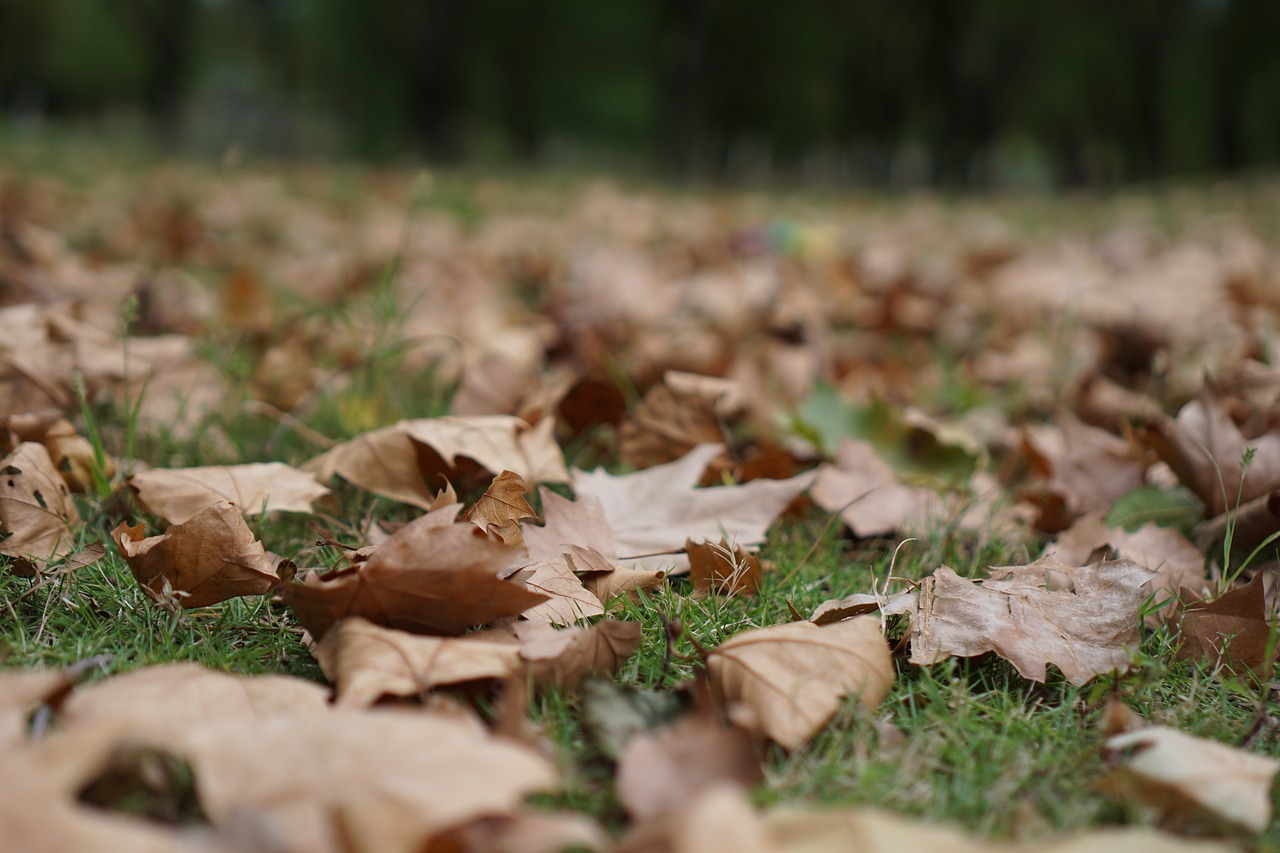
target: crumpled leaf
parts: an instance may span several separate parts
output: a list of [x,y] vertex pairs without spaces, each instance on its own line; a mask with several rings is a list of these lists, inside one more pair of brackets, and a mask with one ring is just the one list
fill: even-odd
[[630,474],[613,476],[601,469],[591,472],[573,471],[573,483],[576,494],[598,500],[617,540],[620,562],[633,567],[666,568],[677,574],[688,570],[688,559],[684,555],[661,553],[679,550],[687,539],[726,539],[737,546],[750,549],[762,542],[767,528],[783,509],[813,481],[810,473],[784,480],[757,480],[741,485],[694,489],[706,465],[722,451],[718,445],[701,445],[679,460]]
[[634,820],[642,821],[677,812],[703,792],[718,785],[730,784],[746,789],[763,783],[764,775],[752,738],[746,731],[723,724],[704,682],[695,686],[695,708],[669,727],[653,732],[642,732],[633,736],[624,749],[618,764],[616,782],[617,796]]
[[1271,642],[1271,629],[1269,618],[1275,614],[1267,606],[1263,572],[1258,572],[1248,583],[1230,590],[1209,602],[1189,603],[1178,622],[1181,641],[1176,654],[1178,660],[1202,660],[1226,667],[1236,673],[1250,671],[1266,676],[1277,656],[1277,648],[1268,648]]
[[515,628],[522,658],[529,663],[535,682],[573,689],[589,676],[609,677],[639,648],[641,640],[641,624],[606,619],[589,626],[573,626],[558,630],[545,622],[520,622]]
[[227,501],[221,501],[201,511],[183,523],[171,526],[164,534],[147,538],[142,525],[130,526],[124,521],[112,531],[112,537],[138,583],[149,596],[166,606],[173,600],[185,608],[202,607],[234,597],[267,593],[283,581],[273,561],[245,523],[238,509]]
[[707,541],[696,543],[692,540],[686,540],[685,550],[690,562],[690,573],[695,585],[695,592],[705,594],[713,592],[726,595],[742,594],[753,595],[758,591],[762,578],[760,561],[758,555],[750,554],[723,541],[716,543]]
[[740,632],[721,644],[706,660],[712,688],[725,705],[741,704],[752,717],[752,728],[790,750],[801,746],[832,717],[844,696],[856,696],[863,706],[873,708],[885,698],[897,675],[877,617],[863,617],[821,627],[805,621]]
[[335,686],[338,707],[367,707],[383,696],[419,696],[437,686],[511,676],[523,667],[518,646],[507,637],[492,638],[480,633],[454,638],[424,637],[378,626],[356,616],[340,620],[317,644],[314,652],[323,672]]
[[1178,826],[1192,826],[1200,822],[1216,830],[1227,829],[1258,833],[1270,824],[1272,782],[1280,766],[1280,761],[1162,726],[1154,726],[1114,736],[1106,741],[1106,752],[1119,767],[1107,781],[1107,787],[1123,797],[1135,799],[1156,809],[1164,820]]
[[1165,603],[1181,597],[1201,598],[1210,594],[1204,555],[1178,531],[1149,522],[1133,532],[1107,526],[1098,511],[1081,517],[1059,536],[1051,551],[1058,560],[1069,565],[1084,565],[1092,561],[1094,553],[1100,549],[1111,552],[1110,557],[1134,561],[1156,573],[1148,588],[1155,593],[1145,620],[1148,626],[1161,624],[1173,614],[1171,607]]
[[1025,566],[991,568],[989,577],[980,582],[962,578],[946,565],[937,569],[914,589],[889,599],[883,613],[906,612],[911,620],[911,663],[929,665],[951,656],[970,657],[992,652],[1011,662],[1023,677],[1043,683],[1047,676],[1047,664],[1054,663],[1073,684],[1082,684],[1103,673],[1126,670],[1139,643],[1139,617],[1155,573],[1129,560],[1109,561],[1073,568],[1048,556]]
[[545,621],[563,625],[569,625],[604,613],[604,607],[598,597],[586,589],[582,582],[574,573],[568,561],[562,556],[520,565],[516,570],[502,575],[506,580],[546,599],[520,614],[526,619],[533,621]]
[[15,559],[14,570],[21,574],[32,574],[52,561],[71,553],[76,543],[75,529],[79,526],[80,518],[67,486],[57,471],[44,445],[24,441],[11,453],[0,460],[0,553]]
[[277,511],[311,513],[313,502],[329,494],[329,489],[319,484],[313,475],[280,463],[254,463],[254,464],[176,469],[152,469],[132,475],[129,482],[149,510],[172,524],[180,524],[212,505],[222,502],[233,503],[244,516]]
[[436,510],[409,523],[376,548],[371,557],[353,567],[325,575],[310,574],[300,583],[282,585],[280,593],[303,625],[318,639],[340,618],[358,615],[380,626],[422,633],[460,634],[470,628],[499,618],[515,616],[546,598],[500,579],[499,574],[521,556],[518,550],[490,537],[468,522],[453,522],[458,510],[456,506]]
[[337,475],[368,491],[427,509],[431,506],[436,493],[427,480],[434,475],[456,480],[457,467],[464,459],[496,474],[509,469],[528,483],[569,481],[562,455],[551,434],[553,423],[549,419],[532,428],[519,418],[503,415],[406,420],[356,437],[311,460],[303,467],[323,483]]
[[573,570],[580,575],[584,587],[598,598],[607,607],[618,595],[633,594],[657,588],[665,582],[666,574],[663,570],[637,569],[615,565],[594,549],[578,546],[569,546],[569,551],[565,556]]
[[651,388],[621,426],[619,432],[619,453],[623,462],[637,469],[669,462],[682,457],[701,444],[723,442],[724,435],[718,403],[732,388],[731,382],[710,377],[691,377],[704,382],[673,380],[669,377]]
[[1073,416],[1059,412],[1053,425],[1024,430],[1023,449],[1041,483],[1029,489],[1041,507],[1040,528],[1048,530],[1062,529],[1075,518],[1086,513],[1105,512],[1122,496],[1142,483],[1146,465],[1137,449],[1120,437],[1082,423]]
[[526,486],[520,476],[511,471],[504,471],[495,478],[480,499],[465,512],[464,518],[505,543],[523,549],[524,545],[520,524],[523,520],[536,520],[537,516],[526,498]]

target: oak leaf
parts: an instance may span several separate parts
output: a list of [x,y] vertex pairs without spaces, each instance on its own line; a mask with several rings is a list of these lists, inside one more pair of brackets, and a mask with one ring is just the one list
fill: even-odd
[[253,515],[276,511],[311,513],[313,502],[329,494],[329,489],[319,484],[313,475],[280,463],[254,463],[254,464],[176,469],[152,469],[135,474],[128,481],[148,510],[172,524],[183,523],[210,506],[222,502],[234,504],[242,514]]
[[791,751],[804,743],[833,716],[844,696],[855,696],[864,707],[874,708],[885,698],[897,675],[878,618],[869,616],[821,626],[805,621],[745,631],[727,639],[706,659],[711,686],[723,703],[743,705],[752,718],[753,728]]
[[144,537],[142,525],[130,526],[124,521],[112,531],[112,537],[138,583],[149,596],[165,605],[173,599],[184,608],[202,607],[234,597],[266,593],[278,586],[282,579],[273,561],[245,523],[238,509],[227,501],[221,501],[206,508],[182,523],[174,525],[158,536]]

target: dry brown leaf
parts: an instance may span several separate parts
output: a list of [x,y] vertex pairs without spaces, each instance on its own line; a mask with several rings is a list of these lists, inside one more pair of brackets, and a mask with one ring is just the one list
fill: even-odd
[[663,584],[667,574],[661,570],[635,569],[615,565],[594,548],[571,545],[565,556],[573,570],[580,575],[584,587],[598,598],[606,607],[619,595],[651,590]]
[[222,501],[208,507],[181,524],[174,525],[161,535],[145,538],[142,525],[131,527],[123,521],[112,533],[112,537],[138,583],[149,596],[166,606],[174,600],[184,608],[201,607],[238,596],[262,594],[274,589],[282,580],[273,561],[245,523],[238,509],[228,502]]
[[345,618],[326,632],[315,648],[314,653],[324,673],[335,686],[337,707],[368,707],[384,696],[419,696],[437,686],[487,679],[506,678],[523,667],[519,647],[508,638],[494,638],[479,634],[455,638],[423,637],[392,629],[382,628],[360,618]]
[[1157,573],[1147,588],[1155,594],[1145,620],[1148,626],[1161,624],[1173,615],[1172,608],[1164,603],[1180,597],[1203,598],[1209,594],[1204,555],[1180,533],[1173,529],[1159,527],[1150,521],[1132,533],[1120,528],[1110,528],[1103,521],[1101,512],[1082,516],[1060,535],[1050,551],[1059,561],[1072,565],[1083,565],[1090,562],[1097,549],[1109,550],[1115,558],[1131,560]]
[[520,476],[510,471],[504,471],[495,478],[480,499],[465,512],[464,518],[473,523],[490,535],[495,536],[506,544],[523,549],[524,543],[521,531],[521,522],[527,520],[537,520],[537,515],[526,499],[526,485]]
[[557,557],[569,551],[574,545],[597,550],[606,560],[615,560],[618,554],[616,540],[599,500],[581,495],[576,501],[565,498],[543,487],[539,491],[545,522],[543,527],[526,523],[521,524],[523,537],[531,559],[541,559]]
[[723,540],[717,543],[707,541],[696,543],[692,540],[686,540],[685,550],[690,562],[690,573],[695,585],[695,592],[703,594],[714,593],[729,595],[741,594],[754,595],[759,589],[762,578],[759,557],[732,546]]
[[1106,785],[1121,796],[1147,804],[1159,812],[1165,821],[1180,826],[1207,824],[1213,830],[1229,829],[1258,834],[1270,824],[1272,782],[1280,766],[1280,761],[1161,726],[1155,726],[1115,736],[1106,741],[1107,754],[1119,765]]
[[1044,682],[1047,664],[1054,663],[1073,684],[1082,684],[1103,673],[1126,670],[1138,645],[1140,616],[1153,572],[1127,559],[1074,568],[1047,557],[1025,566],[992,568],[988,579],[978,582],[961,577],[944,565],[923,580],[917,589],[894,598],[884,612],[908,612],[911,622],[911,663],[929,665],[951,656],[972,657],[992,651],[1011,662],[1024,678]]
[[1023,451],[1040,479],[1040,484],[1029,488],[1041,509],[1040,528],[1048,530],[1061,530],[1075,518],[1086,513],[1107,511],[1119,497],[1142,484],[1146,465],[1139,451],[1128,442],[1110,433],[1084,424],[1071,415],[1059,412],[1053,425],[1023,430]]
[[777,853],[774,839],[753,807],[745,791],[734,784],[721,784],[705,789],[673,814],[665,814],[631,828],[615,848],[615,853]]
[[1267,677],[1278,652],[1271,644],[1271,625],[1269,619],[1275,614],[1267,605],[1263,572],[1258,572],[1247,584],[1228,591],[1210,602],[1200,601],[1188,604],[1177,623],[1181,640],[1176,655],[1177,660],[1207,661],[1216,666],[1221,665],[1236,673],[1248,671]]
[[569,481],[560,450],[551,435],[551,421],[532,427],[516,417],[499,415],[408,420],[364,434],[335,447],[303,466],[324,483],[336,475],[376,494],[429,509],[436,495],[426,478],[441,475],[455,480],[458,462],[466,459],[495,474],[509,469],[528,483]]
[[688,560],[683,554],[669,553],[681,549],[686,539],[726,539],[738,547],[752,548],[762,542],[769,524],[813,481],[811,473],[784,480],[758,480],[742,485],[700,489],[695,487],[706,465],[723,451],[718,445],[701,445],[677,461],[629,474],[614,476],[601,469],[591,472],[573,471],[573,484],[581,502],[584,495],[598,500],[617,541],[618,560],[628,566],[647,569],[666,568],[677,574],[688,570]]
[[80,519],[67,485],[58,473],[44,445],[24,441],[11,453],[0,460],[0,554],[14,558],[13,569],[21,574],[32,574],[49,563],[71,552],[76,542],[75,530],[79,525]]
[[519,558],[519,551],[488,537],[469,522],[449,523],[457,509],[445,508],[420,517],[391,536],[366,561],[348,569],[326,575],[309,574],[302,582],[282,585],[280,593],[303,625],[319,638],[340,618],[358,615],[380,626],[422,633],[460,634],[472,627],[519,614],[546,598],[500,579],[499,574]]
[[451,828],[434,836],[421,853],[562,853],[569,850],[603,851],[610,847],[609,837],[597,823],[584,815],[573,812],[548,813],[540,811],[519,811],[508,815],[488,816]]
[[[13,414],[5,419],[3,425],[9,434],[10,442],[5,442],[5,452],[11,452],[20,442],[29,441],[44,444],[54,466],[72,491],[79,493],[92,491],[96,487],[92,471],[97,462],[92,444],[77,432],[72,424],[64,418],[42,417],[34,413]],[[117,469],[114,459],[108,456],[104,458],[102,476],[109,480],[115,475]]]
[[[714,444],[725,440],[717,403],[729,390],[717,384],[706,386],[695,382],[673,385],[667,380],[650,389],[631,414],[622,424],[619,431],[619,453],[623,462],[637,469],[669,462],[682,457],[699,445],[709,443]],[[694,377],[699,379],[716,380],[712,377]]]
[[544,621],[562,625],[569,625],[604,613],[603,604],[595,595],[586,589],[582,582],[574,573],[567,559],[563,556],[522,564],[513,571],[503,575],[504,579],[544,598],[542,602],[524,611],[521,615],[531,621]]
[[589,676],[610,677],[639,647],[641,640],[641,627],[639,623],[618,621],[606,619],[587,627],[573,626],[558,630],[544,622],[521,622],[516,625],[515,632],[520,643],[521,655],[529,664],[536,683],[574,688]]
[[753,718],[753,728],[791,751],[804,743],[832,717],[844,696],[856,696],[863,706],[873,709],[886,696],[896,677],[896,670],[876,617],[861,617],[821,627],[805,621],[741,632],[724,642],[706,660],[712,687],[724,704],[741,704]]
[[634,820],[643,821],[678,812],[703,792],[718,785],[734,785],[749,790],[764,781],[764,774],[751,736],[747,732],[723,724],[705,683],[699,683],[693,710],[669,727],[653,732],[639,732],[628,741],[618,762],[616,784],[618,798]]
[[930,489],[902,484],[893,470],[868,443],[844,437],[839,443],[834,464],[825,464],[819,468],[810,493],[815,504],[829,512],[839,512],[843,521],[859,538],[885,535],[898,531],[911,531],[939,521],[940,505],[939,496]]
[[256,515],[275,511],[311,513],[313,502],[329,494],[329,489],[319,484],[313,475],[281,463],[254,463],[254,464],[176,469],[151,469],[134,475],[128,480],[147,509],[174,525],[185,522],[210,506],[222,502],[232,503],[243,515]]

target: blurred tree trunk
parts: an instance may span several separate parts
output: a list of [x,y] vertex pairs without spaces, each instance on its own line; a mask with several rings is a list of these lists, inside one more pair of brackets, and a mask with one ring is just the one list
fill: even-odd
[[659,90],[662,107],[660,122],[663,159],[673,173],[683,177],[696,176],[705,166],[707,139],[707,48],[709,33],[709,0],[665,0],[662,6],[659,35],[660,56]]
[[193,52],[195,29],[198,12],[198,0],[154,0],[136,4],[137,14],[136,19],[149,57],[143,87],[144,105],[162,140],[173,141],[180,131],[181,110],[194,65]]
[[425,152],[431,158],[445,162],[456,162],[463,154],[463,129],[465,98],[465,29],[469,4],[466,0],[403,0],[400,5],[401,42],[411,110],[410,121]]

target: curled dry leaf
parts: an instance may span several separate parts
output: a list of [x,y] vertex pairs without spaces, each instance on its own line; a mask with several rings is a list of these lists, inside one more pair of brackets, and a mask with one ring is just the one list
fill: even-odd
[[[93,469],[97,463],[93,446],[87,439],[77,433],[74,426],[64,418],[42,417],[33,413],[14,414],[4,419],[3,426],[8,433],[7,440],[0,440],[5,445],[5,451],[10,452],[22,441],[42,443],[48,452],[54,467],[72,491],[77,493],[90,492],[95,486]],[[109,481],[117,471],[115,462],[111,457],[104,457],[102,475]]]
[[520,476],[511,471],[504,471],[495,478],[480,499],[465,512],[464,518],[506,544],[523,549],[524,543],[521,531],[521,521],[536,520],[537,516],[526,498],[526,484]]
[[580,575],[584,587],[598,598],[606,607],[619,595],[654,589],[664,583],[667,574],[663,570],[635,569],[615,565],[594,549],[580,546],[570,546],[565,556],[573,570]]
[[460,853],[563,853],[568,850],[602,851],[610,847],[609,837],[597,823],[583,815],[571,812],[550,813],[528,810],[500,816],[486,816],[448,829],[435,835],[426,849],[431,853],[438,851],[456,851]]
[[535,682],[573,689],[589,676],[609,677],[639,648],[641,640],[641,624],[633,622],[624,622],[606,619],[587,627],[573,626],[558,630],[544,622],[520,622],[514,630],[520,643],[521,656],[529,664]]
[[701,445],[675,462],[624,475],[611,475],[602,469],[591,472],[573,471],[573,484],[580,501],[584,495],[598,500],[614,533],[621,563],[638,568],[670,568],[673,574],[688,571],[688,558],[678,552],[688,538],[718,540],[722,537],[740,547],[751,548],[763,541],[767,528],[795,497],[807,488],[813,479],[810,473],[784,480],[757,480],[742,485],[695,489],[705,467],[723,451],[718,445]]
[[303,625],[319,638],[340,618],[358,615],[380,626],[422,633],[461,634],[470,628],[504,617],[513,617],[545,600],[544,596],[498,578],[519,556],[518,550],[489,537],[469,522],[450,523],[457,509],[445,507],[414,520],[381,544],[368,559],[353,567],[326,575],[310,574],[300,583],[282,585],[280,593]]
[[758,590],[762,580],[760,560],[757,554],[751,554],[730,545],[723,540],[717,543],[707,541],[696,543],[692,540],[686,540],[685,550],[690,562],[690,573],[695,585],[695,592],[704,594],[709,593],[754,595]]
[[551,434],[553,425],[550,419],[532,428],[519,418],[503,415],[408,420],[361,435],[330,450],[303,466],[324,482],[337,475],[373,493],[429,509],[436,494],[427,479],[438,475],[454,479],[459,460],[466,459],[494,473],[510,470],[529,483],[569,481],[561,452]]
[[725,380],[693,376],[693,379],[711,380],[711,385],[677,381],[675,385],[666,380],[651,388],[628,418],[622,423],[619,433],[619,451],[622,461],[638,470],[678,459],[701,444],[721,442],[725,439],[716,403],[726,395],[732,384]]
[[1258,572],[1249,583],[1226,592],[1211,602],[1200,601],[1188,604],[1177,622],[1181,639],[1176,655],[1177,660],[1207,661],[1216,666],[1221,665],[1236,673],[1249,671],[1267,678],[1277,655],[1277,649],[1272,647],[1270,618],[1275,613],[1267,606],[1263,572]]
[[245,516],[277,511],[311,513],[313,502],[329,494],[329,489],[319,484],[313,475],[282,463],[256,463],[243,465],[171,469],[151,469],[134,475],[128,481],[149,510],[172,524],[185,522],[206,508],[221,502],[231,502]]
[[764,774],[751,736],[746,731],[723,724],[705,683],[699,683],[695,709],[670,726],[655,732],[642,732],[633,736],[626,745],[618,763],[616,785],[619,799],[633,819],[642,821],[677,812],[703,792],[718,785],[733,785],[749,790],[764,781]]
[[923,580],[917,589],[890,599],[885,612],[907,612],[911,621],[911,663],[929,665],[950,656],[970,657],[992,652],[1011,662],[1024,678],[1044,682],[1049,662],[1056,665],[1073,684],[1082,684],[1101,674],[1128,669],[1132,650],[1138,648],[1140,616],[1153,572],[1129,560],[1108,561],[1082,567],[1070,567],[1049,557],[1028,565],[991,569],[989,578],[979,583],[959,576],[944,565]]
[[504,576],[507,581],[539,595],[546,599],[521,613],[525,619],[567,625],[604,613],[604,608],[599,598],[587,589],[576,575],[565,557],[555,557],[521,565],[514,571]]
[[206,508],[181,524],[173,525],[162,535],[144,538],[142,525],[131,526],[123,522],[112,532],[112,537],[138,583],[149,596],[165,605],[174,597],[183,608],[201,607],[238,596],[262,594],[274,589],[282,580],[273,561],[245,523],[238,509],[228,502],[223,501]]
[[80,518],[67,486],[54,466],[44,445],[24,441],[0,461],[0,554],[14,558],[13,569],[21,574],[32,574],[52,561],[69,554],[75,546],[75,529],[79,526]]
[[419,696],[437,686],[511,676],[523,667],[519,647],[506,636],[493,637],[478,633],[456,638],[425,637],[380,627],[358,617],[340,620],[316,645],[314,652],[323,672],[334,683],[339,707],[368,707],[384,696]]
[[1041,482],[1033,497],[1041,506],[1040,528],[1058,531],[1082,514],[1107,511],[1120,496],[1142,484],[1146,464],[1137,448],[1119,437],[1081,422],[1070,414],[1058,413],[1053,426],[1044,426],[1023,431],[1023,451]]
[[1119,765],[1106,784],[1115,794],[1147,804],[1157,810],[1167,822],[1182,826],[1205,824],[1212,829],[1229,829],[1254,833],[1263,831],[1270,824],[1272,782],[1280,766],[1280,761],[1161,726],[1155,726],[1115,736],[1106,741],[1106,750],[1112,761]]
[[804,621],[741,632],[723,643],[706,660],[712,688],[725,704],[741,704],[753,719],[754,729],[790,750],[802,745],[832,717],[844,696],[855,696],[862,705],[872,709],[885,698],[897,675],[878,618],[869,616],[821,626]]

